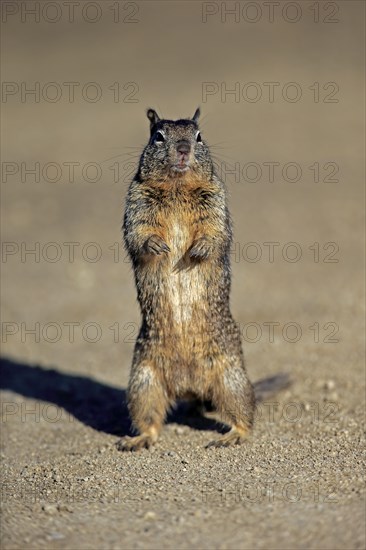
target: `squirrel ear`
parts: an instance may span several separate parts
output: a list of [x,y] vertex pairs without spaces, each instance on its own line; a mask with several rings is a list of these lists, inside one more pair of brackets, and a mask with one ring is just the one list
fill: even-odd
[[160,118],[156,112],[156,111],[150,108],[150,109],[147,110],[147,116],[150,121],[150,129],[152,129],[152,127],[160,121]]
[[193,121],[196,122],[197,122],[200,116],[201,112],[200,113],[200,108],[198,107],[195,112],[192,118]]

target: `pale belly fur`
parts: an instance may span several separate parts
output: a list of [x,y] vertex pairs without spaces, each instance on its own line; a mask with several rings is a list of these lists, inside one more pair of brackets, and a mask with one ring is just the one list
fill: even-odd
[[166,280],[166,289],[167,298],[171,304],[174,322],[179,325],[187,323],[191,320],[193,309],[196,303],[202,300],[202,294],[205,287],[203,276],[199,264],[190,269],[187,265],[182,265],[182,258],[191,245],[188,227],[178,221],[174,221],[169,228],[169,234],[171,237],[169,244],[171,251],[169,255],[170,263],[170,273]]

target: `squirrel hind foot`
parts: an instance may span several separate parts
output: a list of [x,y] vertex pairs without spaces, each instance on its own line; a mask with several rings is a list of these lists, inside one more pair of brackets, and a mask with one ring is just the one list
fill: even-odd
[[154,442],[151,436],[147,434],[143,434],[134,437],[126,436],[117,442],[116,446],[119,451],[138,451],[144,448],[148,450]]
[[144,432],[137,436],[132,437],[126,436],[117,442],[116,446],[119,451],[138,451],[144,448],[148,449],[157,441],[158,437],[158,433],[156,429],[150,428],[148,431]]
[[218,438],[209,442],[204,448],[219,447],[226,447],[241,444],[248,437],[250,433],[250,429],[244,428],[233,427],[229,432]]

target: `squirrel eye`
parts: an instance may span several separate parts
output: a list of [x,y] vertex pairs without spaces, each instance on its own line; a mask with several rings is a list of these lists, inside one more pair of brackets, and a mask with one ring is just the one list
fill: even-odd
[[164,134],[163,136],[162,132],[158,131],[155,138],[155,142],[161,143],[165,141]]
[[198,131],[196,135],[196,141],[199,143],[203,142],[202,141],[201,133]]

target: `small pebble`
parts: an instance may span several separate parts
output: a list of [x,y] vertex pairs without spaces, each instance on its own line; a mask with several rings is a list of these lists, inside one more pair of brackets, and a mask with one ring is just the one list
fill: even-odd
[[56,532],[52,532],[48,534],[47,539],[50,540],[60,540],[65,538],[65,537],[62,533]]
[[144,519],[146,521],[152,521],[157,519],[157,517],[156,513],[152,511],[148,511],[144,516],[143,520]]
[[43,506],[42,504],[42,509],[46,514],[51,515],[55,515],[58,511],[57,505],[55,504],[44,504]]
[[176,457],[178,456],[176,452],[175,451],[167,450],[169,451],[165,451],[162,455],[163,457],[166,456]]

